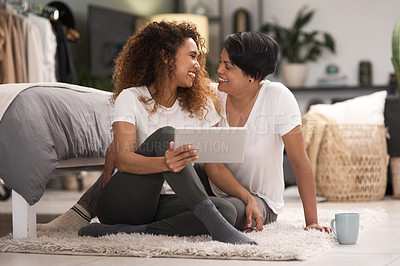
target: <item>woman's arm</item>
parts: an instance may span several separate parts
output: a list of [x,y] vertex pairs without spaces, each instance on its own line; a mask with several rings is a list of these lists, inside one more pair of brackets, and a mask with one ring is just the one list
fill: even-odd
[[136,174],[145,174],[158,173],[167,171],[178,172],[184,168],[186,164],[197,159],[195,155],[196,150],[190,150],[189,145],[181,147],[175,150],[174,149],[173,142],[170,143],[170,149],[166,151],[165,156],[161,157],[147,157],[135,153],[136,139],[136,128],[133,124],[126,122],[115,122],[113,125],[117,167],[119,171]]
[[261,231],[263,226],[264,218],[259,207],[257,202],[253,196],[236,180],[230,171],[226,168],[224,164],[218,163],[204,164],[208,176],[213,183],[219,188],[227,194],[231,196],[236,197],[242,200],[246,205],[247,228],[250,228],[252,224],[252,219],[255,219],[257,227],[256,231]]
[[288,133],[282,137],[288,157],[295,175],[299,191],[303,206],[306,224],[306,230],[314,228],[322,231],[331,232],[330,227],[323,227],[318,225],[318,221],[316,197],[316,189],[314,177],[309,159],[306,152],[301,129],[298,125]]

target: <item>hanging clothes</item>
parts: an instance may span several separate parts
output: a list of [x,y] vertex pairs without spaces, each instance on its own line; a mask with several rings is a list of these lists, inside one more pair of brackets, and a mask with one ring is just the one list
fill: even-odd
[[20,67],[16,67],[18,72],[20,76],[19,79],[17,76],[17,82],[19,82],[26,83],[28,80],[26,62],[27,62],[26,55],[26,46],[27,44],[25,43],[22,28],[22,19],[18,16],[14,16],[16,28],[18,33],[18,35],[14,38],[18,38],[20,46],[19,49],[16,46],[16,50],[20,57],[21,63]]
[[63,28],[63,24],[58,21],[51,21],[52,26],[54,31],[56,35],[57,43],[57,49],[58,71],[58,77],[59,81],[69,83],[76,84],[77,82],[76,72],[68,45],[67,40]]
[[22,17],[22,28],[25,39],[26,45],[27,65],[28,83],[44,81],[44,67],[42,61],[43,56],[42,41],[40,38],[39,30],[35,24],[31,20],[26,17]]
[[57,43],[55,34],[53,33],[52,26],[49,20],[31,13],[29,13],[28,18],[32,23],[36,25],[40,36],[42,53],[41,63],[43,67],[43,81],[53,82],[57,81],[56,76],[56,71],[55,67],[56,63],[56,59]]
[[63,82],[72,83],[77,83],[77,77],[71,53],[69,49],[68,41],[76,41],[79,37],[79,33],[74,30],[75,26],[74,18],[70,8],[63,2],[56,1],[47,3],[47,7],[56,8],[59,12],[59,17],[57,21],[52,20],[51,22],[52,26],[57,38],[57,49],[58,71],[58,79]]
[[[9,4],[4,4],[0,10],[0,83],[14,83],[53,82],[58,81],[77,84],[77,78],[75,69],[62,23],[39,16],[29,12],[23,15],[18,12]],[[46,12],[53,7],[45,7]]]
[[13,38],[12,29],[14,25],[14,21],[12,16],[13,15],[0,9],[0,83],[12,83],[16,82],[15,67],[14,63],[15,63],[13,56],[14,52],[13,51],[13,44],[12,40]]

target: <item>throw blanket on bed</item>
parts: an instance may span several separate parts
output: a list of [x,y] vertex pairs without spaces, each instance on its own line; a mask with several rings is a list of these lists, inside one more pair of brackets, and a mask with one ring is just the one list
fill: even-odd
[[51,87],[64,88],[84,92],[96,93],[106,95],[111,95],[112,93],[91,88],[70,84],[55,82],[41,82],[37,83],[20,83],[4,84],[0,85],[0,122],[8,107],[19,93],[26,89],[39,86],[44,87]]
[[9,84],[1,85],[0,92],[4,91],[17,90],[13,93],[9,93],[6,100],[0,95],[1,102],[6,105],[10,101],[7,107],[1,106],[4,113],[0,122],[0,176],[10,188],[17,192],[31,205],[35,204],[43,195],[46,185],[50,180],[59,160],[80,157],[104,157],[106,150],[112,139],[111,125],[113,113],[110,101],[111,93],[78,86],[59,83],[45,83],[44,85],[28,84]]

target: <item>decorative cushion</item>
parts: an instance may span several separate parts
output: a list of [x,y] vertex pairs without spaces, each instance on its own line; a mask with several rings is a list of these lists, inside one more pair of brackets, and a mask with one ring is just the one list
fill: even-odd
[[310,109],[329,117],[334,118],[338,123],[351,124],[384,124],[384,111],[387,91],[380,91],[368,95],[357,97],[352,99],[337,103],[333,104],[322,104],[312,105]]

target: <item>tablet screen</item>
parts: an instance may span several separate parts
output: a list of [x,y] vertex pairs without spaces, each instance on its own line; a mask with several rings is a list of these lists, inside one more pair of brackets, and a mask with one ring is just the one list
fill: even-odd
[[192,144],[193,148],[198,150],[199,159],[193,162],[200,163],[241,163],[244,159],[244,149],[246,133],[246,127],[177,127],[175,130],[175,148],[185,145]]

